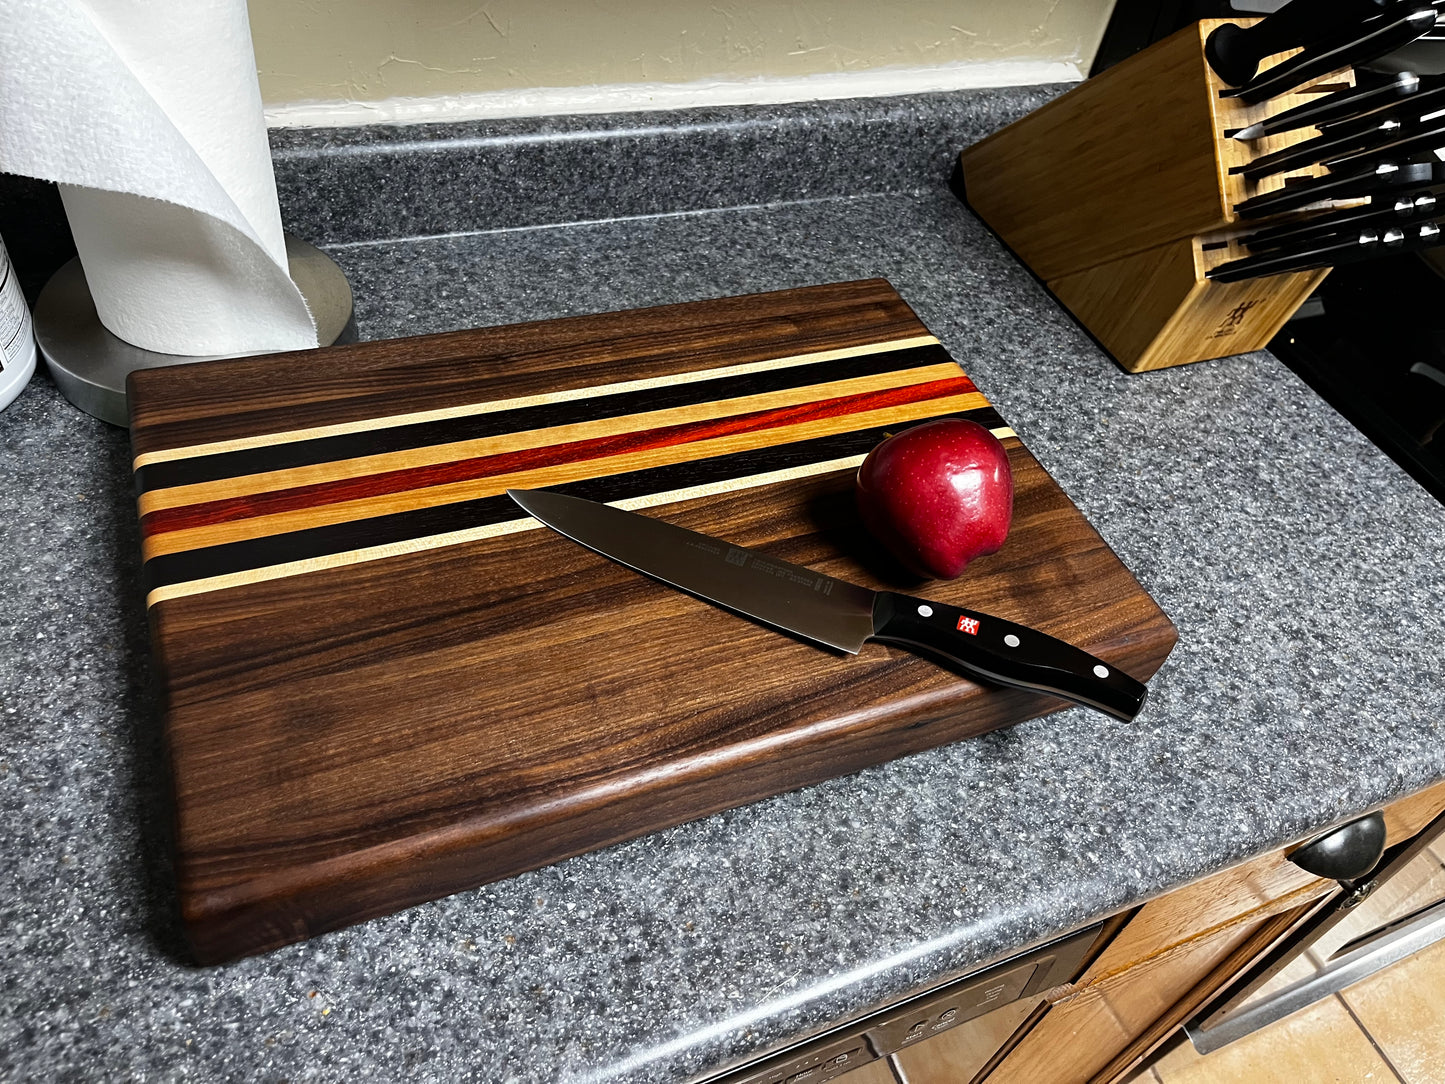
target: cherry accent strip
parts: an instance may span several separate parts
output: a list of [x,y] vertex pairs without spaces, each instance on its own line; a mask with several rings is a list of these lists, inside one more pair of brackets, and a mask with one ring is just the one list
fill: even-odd
[[775,427],[972,392],[972,381],[962,377],[835,398],[719,419],[668,426],[640,432],[621,433],[569,443],[381,473],[375,475],[218,500],[191,506],[157,510],[142,517],[142,536],[151,537],[168,532],[468,480],[564,462],[581,461]]

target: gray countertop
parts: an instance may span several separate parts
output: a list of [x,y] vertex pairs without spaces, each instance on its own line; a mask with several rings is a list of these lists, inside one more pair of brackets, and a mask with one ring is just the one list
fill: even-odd
[[[517,217],[499,229],[403,239],[312,230],[352,279],[362,337],[379,338],[884,275],[936,333],[1176,624],[1181,638],[1133,725],[1076,708],[672,829],[228,966],[200,970],[186,964],[172,912],[160,719],[149,672],[125,434],[70,409],[43,374],[0,418],[0,827],[0,1074],[14,1079],[463,1080],[677,1080],[772,1046],[1444,779],[1445,509],[1269,354],[1260,353],[1134,376],[1122,373],[946,188],[935,131],[960,142],[1041,100],[1024,90],[848,113],[907,146],[933,140],[907,167],[924,172],[783,202],[764,185],[745,207],[714,197],[562,226]],[[312,155],[303,135],[277,141],[284,205],[296,229],[303,172],[342,169],[366,140],[347,135]],[[807,110],[781,111],[804,132],[828,128]],[[497,146],[531,147],[509,129]]]

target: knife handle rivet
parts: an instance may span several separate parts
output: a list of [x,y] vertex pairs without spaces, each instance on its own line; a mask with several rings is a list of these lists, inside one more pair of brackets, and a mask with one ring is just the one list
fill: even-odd
[[926,618],[932,616],[933,610],[931,606],[925,604],[917,606],[917,611],[918,615]]
[[1020,640],[1017,635],[1010,633],[1005,636],[1004,639],[1005,644],[1010,647],[1018,647],[1020,644]]
[[1093,667],[1093,671],[1096,676],[1102,679],[1107,678],[1110,673],[1109,669],[1105,666],[1101,664],[1098,664]]

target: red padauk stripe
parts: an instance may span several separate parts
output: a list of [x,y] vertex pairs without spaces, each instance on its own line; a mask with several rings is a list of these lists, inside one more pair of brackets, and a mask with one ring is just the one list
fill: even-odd
[[153,511],[142,517],[142,531],[145,538],[173,531],[475,479],[568,462],[588,460],[772,428],[814,420],[974,392],[976,388],[966,376],[869,392],[706,421],[685,423],[419,467],[415,467]]

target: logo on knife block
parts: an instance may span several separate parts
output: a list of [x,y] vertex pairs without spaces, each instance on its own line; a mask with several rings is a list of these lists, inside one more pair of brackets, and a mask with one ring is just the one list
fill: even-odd
[[1218,338],[1233,335],[1242,324],[1247,313],[1260,302],[1255,299],[1239,303],[1227,314],[1210,338]]

